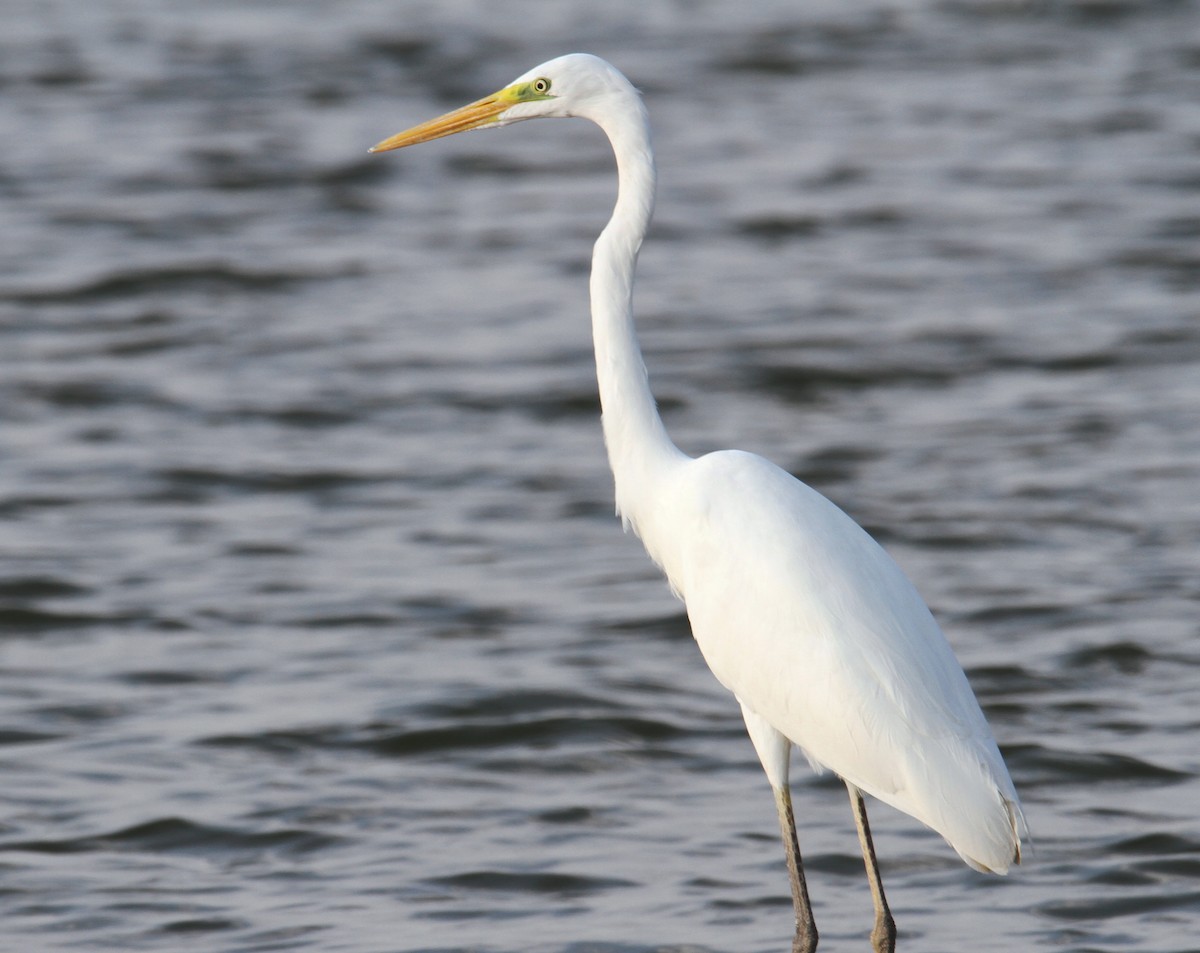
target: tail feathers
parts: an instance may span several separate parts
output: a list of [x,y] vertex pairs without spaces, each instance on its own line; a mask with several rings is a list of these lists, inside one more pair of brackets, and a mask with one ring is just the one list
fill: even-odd
[[985,862],[966,853],[951,843],[952,846],[967,865],[980,872],[1006,875],[1011,866],[1020,864],[1022,860],[1022,837],[1028,837],[1028,829],[1020,804],[1005,797],[1003,802],[1008,822],[1009,846],[1005,853],[996,853]]

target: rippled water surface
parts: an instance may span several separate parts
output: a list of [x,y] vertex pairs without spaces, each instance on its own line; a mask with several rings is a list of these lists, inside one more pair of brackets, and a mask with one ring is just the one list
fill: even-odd
[[[639,321],[656,391],[672,434],[691,453],[732,445],[766,454],[836,500],[889,546],[941,618],[1006,753],[1035,837],[1027,863],[1002,880],[969,872],[938,837],[882,805],[872,815],[903,951],[1192,951],[1200,949],[1200,558],[1200,4],[1192,0],[760,2],[99,3],[8,0],[0,42],[0,944],[4,950],[261,950],[623,953],[786,950],[792,918],[772,799],[732,701],[706,671],[676,601],[616,520],[599,431],[586,309],[586,260],[613,197],[612,165],[601,135],[585,123],[535,123],[368,158],[371,142],[491,90],[552,55],[583,48],[611,58],[643,88],[656,126],[662,194],[639,278]],[[796,765],[795,794],[824,951],[866,949],[872,911],[843,790]]]

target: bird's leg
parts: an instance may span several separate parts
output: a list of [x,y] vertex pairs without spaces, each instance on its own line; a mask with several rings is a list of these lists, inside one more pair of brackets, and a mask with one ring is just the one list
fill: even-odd
[[785,785],[774,789],[776,802],[784,843],[793,899],[796,926],[793,944],[793,953],[814,953],[818,940],[818,934],[809,899],[799,847],[789,786]]
[[865,805],[861,791],[854,785],[846,782],[851,801],[875,909],[875,921],[871,936],[873,950],[877,953],[895,953],[896,927],[884,894],[877,859],[870,832]]

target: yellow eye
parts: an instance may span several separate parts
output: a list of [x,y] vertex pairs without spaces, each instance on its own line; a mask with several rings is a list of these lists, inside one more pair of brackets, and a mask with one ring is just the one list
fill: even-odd
[[539,94],[544,94],[548,92],[551,86],[551,81],[546,78],[538,78],[533,82],[532,87],[535,92]]

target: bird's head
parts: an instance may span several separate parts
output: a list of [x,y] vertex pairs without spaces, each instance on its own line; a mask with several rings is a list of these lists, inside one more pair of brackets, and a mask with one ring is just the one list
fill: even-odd
[[589,54],[576,53],[558,57],[532,69],[504,88],[477,101],[393,136],[372,147],[371,152],[388,151],[473,129],[497,127],[526,119],[575,116],[599,120],[615,101],[631,97],[638,101],[637,92],[621,73],[604,60]]

